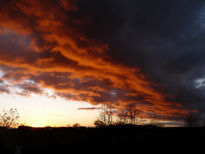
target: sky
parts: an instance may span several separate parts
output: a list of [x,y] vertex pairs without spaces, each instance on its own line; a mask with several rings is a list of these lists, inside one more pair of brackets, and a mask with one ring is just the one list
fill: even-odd
[[23,121],[28,125],[35,126],[59,126],[77,123],[84,125],[92,125],[98,114],[97,108],[101,105],[111,105],[119,111],[131,103],[137,103],[136,107],[145,113],[145,118],[154,118],[164,120],[181,120],[190,113],[204,114],[205,110],[205,87],[205,43],[205,0],[160,0],[156,1],[150,0],[78,0],[20,0],[16,1],[8,0],[0,0],[0,108],[17,108]]

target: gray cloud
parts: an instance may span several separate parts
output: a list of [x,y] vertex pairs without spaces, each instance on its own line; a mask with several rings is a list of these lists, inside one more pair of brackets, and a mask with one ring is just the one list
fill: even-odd
[[143,1],[135,0],[125,1],[121,0],[103,1],[97,2],[93,0],[89,0],[85,2],[82,0],[78,0],[82,14],[94,15],[92,25],[84,29],[90,37],[102,41],[109,42],[110,48],[108,53],[114,61],[134,67],[139,67],[148,79],[157,84],[153,87],[163,93],[167,100],[176,101],[189,108],[195,108],[201,112],[205,112],[205,107],[203,104],[205,100],[205,95],[202,89],[197,89],[194,83],[195,83],[196,79],[204,77],[205,71],[205,43],[204,45],[205,37],[205,2],[202,0],[197,1],[191,0],[187,1],[181,0],[170,0],[166,1],[162,0],[156,1],[147,0]]

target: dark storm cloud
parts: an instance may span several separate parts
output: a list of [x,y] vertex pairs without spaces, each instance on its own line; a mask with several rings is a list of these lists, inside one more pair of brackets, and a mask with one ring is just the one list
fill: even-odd
[[129,66],[139,66],[141,70],[149,80],[157,83],[153,87],[163,93],[167,100],[179,102],[189,108],[193,107],[203,112],[205,111],[205,107],[203,104],[205,97],[201,89],[196,89],[194,83],[196,79],[204,76],[205,72],[205,43],[205,2],[202,0],[194,1],[196,0],[171,0],[167,1],[161,0],[156,1],[148,0],[143,1],[139,0],[133,0],[125,1],[121,0],[103,1],[87,0],[86,2],[82,0],[78,0],[80,10],[82,14],[93,15],[91,26],[85,28],[85,30],[89,36],[104,42],[109,42],[110,48],[108,53],[114,61],[125,64]]
[[131,0],[127,1],[123,0],[43,0],[32,0],[28,1],[24,0],[14,1],[1,0],[0,5],[0,68],[3,73],[1,80],[8,82],[10,89],[17,88],[18,94],[27,96],[32,93],[40,94],[45,93],[47,88],[54,90],[54,96],[60,96],[70,100],[85,101],[95,105],[104,104],[111,104],[120,109],[130,103],[138,103],[138,107],[149,115],[166,119],[171,119],[181,118],[188,113],[196,109],[203,111],[205,108],[202,103],[204,99],[202,86],[196,89],[196,85],[195,80],[204,77],[204,41],[205,15],[204,11],[205,5],[203,1],[184,0],[174,1]]

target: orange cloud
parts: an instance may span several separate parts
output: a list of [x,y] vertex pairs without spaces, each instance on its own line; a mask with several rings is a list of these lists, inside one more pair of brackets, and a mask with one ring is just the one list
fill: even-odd
[[[180,117],[187,113],[188,109],[183,109],[178,103],[165,101],[164,96],[158,91],[152,88],[153,83],[147,80],[145,74],[142,74],[140,68],[134,68],[112,61],[108,55],[109,49],[109,44],[95,41],[90,39],[81,31],[80,27],[92,21],[85,21],[81,18],[77,18],[72,13],[80,9],[74,0],[68,0],[48,1],[32,0],[28,1],[24,0],[18,0],[20,1],[5,2],[1,8],[0,21],[0,63],[4,72],[3,80],[14,81],[20,84],[15,85],[24,90],[24,93],[33,92],[38,93],[42,92],[42,88],[50,88],[54,90],[58,96],[64,97],[68,99],[86,101],[93,104],[105,104],[112,103],[115,107],[120,109],[128,103],[139,103],[138,107],[149,115],[154,115],[164,117]],[[41,85],[36,87],[33,84],[24,82],[25,80],[29,80]],[[8,67],[7,71],[3,68]],[[84,17],[88,19],[89,17]]]

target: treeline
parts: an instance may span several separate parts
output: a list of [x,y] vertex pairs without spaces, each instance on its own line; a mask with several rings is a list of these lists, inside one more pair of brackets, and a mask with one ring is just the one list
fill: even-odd
[[130,104],[126,105],[124,109],[117,109],[115,108],[111,105],[102,105],[99,110],[99,115],[97,119],[94,123],[95,126],[98,127],[114,126],[127,125],[146,125],[163,126],[163,124],[157,119],[146,119],[145,121],[145,113],[141,110],[139,109],[135,103]]
[[[137,126],[142,125],[149,125],[154,126],[163,127],[164,125],[163,121],[158,119],[152,118],[145,118],[145,113],[139,109],[135,103],[131,104],[129,104],[123,109],[117,109],[115,108],[111,105],[102,105],[99,109],[99,115],[95,121],[94,120],[94,125],[99,128],[100,127],[114,126],[131,125]],[[0,114],[0,127],[11,128],[16,128],[20,126],[24,126],[23,124],[19,123],[19,121],[20,117],[18,112],[17,109],[12,108],[9,110],[4,110],[4,108]],[[187,114],[181,122],[181,126],[188,127],[205,127],[205,115],[196,113],[192,114]],[[78,128],[83,127],[78,123],[77,123],[72,126],[74,128]]]
[[[117,109],[115,108],[111,105],[102,105],[99,109],[99,115],[97,119],[94,123],[95,126],[98,127],[114,126],[129,125],[147,125],[160,127],[164,127],[164,123],[163,120],[157,119],[155,117],[151,118],[146,118],[146,114],[148,113],[144,113],[140,108],[137,108],[137,104],[136,103],[132,103],[125,106],[124,109]],[[205,115],[200,113],[195,112],[193,113],[189,113],[183,116],[185,117],[177,121],[179,122],[180,120],[180,125],[177,126],[182,127],[205,127]]]

